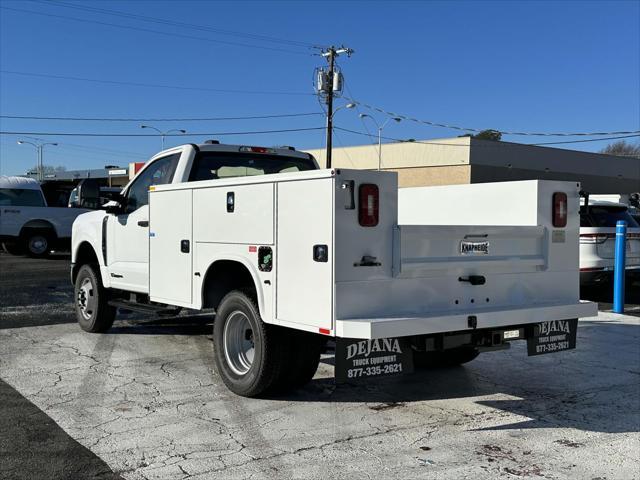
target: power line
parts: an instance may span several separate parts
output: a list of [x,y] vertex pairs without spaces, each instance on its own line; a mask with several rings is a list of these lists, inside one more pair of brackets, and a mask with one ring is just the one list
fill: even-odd
[[126,122],[179,122],[202,121],[227,121],[244,120],[263,119],[286,118],[323,115],[321,112],[310,112],[308,113],[278,114],[228,117],[211,117],[171,118],[124,118],[102,117],[70,117],[48,116],[33,116],[11,115],[0,115],[0,118],[27,120],[44,120],[67,121]]
[[[564,141],[552,142],[536,143],[531,145],[543,146],[544,145],[564,144],[577,143],[591,142],[598,141],[602,141],[620,139],[632,138],[636,137],[640,137],[640,133],[639,135],[637,131],[635,134],[618,136],[605,138],[588,139],[580,140]],[[625,133],[624,131],[620,133]]]
[[[515,145],[538,146],[561,144],[565,144],[593,142],[612,140],[629,138],[640,137],[640,133],[629,135],[590,139],[578,140],[571,140],[555,142],[549,142],[525,144],[516,143]],[[392,137],[382,136],[381,138],[395,142],[402,143],[445,146],[456,147],[464,147],[468,148],[469,145],[463,144],[454,144],[450,143],[426,141],[410,140],[405,140]],[[479,144],[480,147],[502,147],[515,143],[496,141],[489,144]],[[350,133],[369,137],[373,137],[373,135],[366,133],[341,127],[333,127],[337,130],[341,130]]]
[[[393,112],[387,111],[379,107],[364,103],[348,97],[343,97],[351,102],[366,108],[391,117],[395,117],[416,123],[437,127],[462,131],[469,132],[481,132],[483,129],[472,128],[440,123],[426,120],[422,120]],[[506,135],[523,136],[606,136],[615,135],[638,134],[640,130],[632,131],[596,132],[573,132],[569,133],[565,132],[523,132],[489,129]]]
[[203,91],[219,93],[249,94],[270,95],[285,95],[302,96],[314,95],[313,93],[274,91],[257,91],[245,90],[223,89],[200,87],[193,87],[172,85],[152,84],[111,80],[95,79],[90,78],[28,72],[15,71],[11,70],[0,70],[0,74],[5,74],[36,77],[60,79],[66,80],[92,82],[113,85],[142,87],[147,88],[160,88],[184,90],[195,91]]
[[[66,136],[89,137],[156,137],[161,136],[158,134],[140,134],[118,133],[104,133],[66,132],[26,132],[0,131],[0,135],[27,135],[50,136]],[[308,131],[322,130],[326,127],[310,127],[308,128],[301,128],[254,131],[228,132],[213,132],[191,133],[165,134],[166,137],[181,137],[204,136],[225,136],[244,135],[259,134],[282,133]]]
[[115,10],[93,7],[60,1],[50,1],[48,2],[40,0],[40,3],[103,14],[165,25],[169,25],[210,32],[223,35],[233,36],[277,43],[293,46],[312,48],[321,48],[321,47],[311,43],[256,34],[220,29],[198,24],[183,22],[148,16]]
[[80,22],[84,24],[90,23],[104,26],[108,26],[128,30],[139,31],[167,36],[208,42],[213,43],[251,48],[308,56],[312,54],[280,48],[248,44],[223,40],[217,40],[209,38],[172,32],[168,32],[141,27],[136,27],[117,24],[101,21],[48,13],[3,6],[0,6],[0,9],[48,17],[65,19]]

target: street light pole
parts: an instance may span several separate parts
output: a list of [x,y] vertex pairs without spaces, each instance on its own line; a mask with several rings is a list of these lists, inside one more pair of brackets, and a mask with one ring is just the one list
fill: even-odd
[[147,125],[141,125],[140,127],[144,129],[145,128],[151,129],[156,131],[160,134],[161,138],[161,142],[162,150],[166,149],[165,148],[165,136],[169,135],[171,133],[175,132],[182,133],[186,133],[186,130],[182,129],[173,129],[166,131],[162,131],[159,129],[155,127]]
[[388,123],[389,121],[393,120],[399,123],[402,119],[398,117],[389,117],[381,126],[375,119],[375,118],[367,114],[362,113],[358,116],[363,119],[366,118],[370,118],[375,124],[378,130],[378,171],[381,170],[382,158],[382,145],[381,141],[382,137],[382,132],[384,128]]
[[37,141],[40,139],[35,139],[37,143],[21,140],[16,141],[19,145],[26,144],[32,145],[36,150],[36,157],[37,161],[36,166],[38,181],[44,181],[43,160],[43,147],[47,145],[57,146],[59,143],[51,142],[45,142]]

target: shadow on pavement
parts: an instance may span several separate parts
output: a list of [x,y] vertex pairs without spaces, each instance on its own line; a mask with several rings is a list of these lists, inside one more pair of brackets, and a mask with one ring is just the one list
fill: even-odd
[[32,480],[39,479],[63,479],[74,480],[79,479],[122,480],[120,476],[114,473],[105,462],[71,437],[47,415],[6,383],[0,380],[0,453],[0,478]]
[[[580,294],[581,299],[593,301],[599,303],[599,309],[604,311],[612,309],[613,297],[613,284],[606,284],[598,287],[581,287]],[[636,316],[640,316],[640,280],[630,284],[627,282],[625,286],[625,314]]]
[[[412,402],[422,401],[455,400],[480,396],[505,395],[512,398],[480,399],[475,404],[494,408],[499,412],[491,414],[499,421],[501,411],[509,413],[509,423],[487,428],[483,430],[514,430],[536,428],[574,428],[579,430],[615,433],[640,431],[640,344],[634,343],[640,331],[640,325],[592,321],[585,324],[577,349],[571,352],[527,358],[525,349],[513,353],[523,359],[514,359],[502,352],[484,353],[476,361],[460,367],[421,369],[411,375],[373,379],[349,384],[336,385],[332,378],[316,379],[303,388],[287,394],[273,395],[269,399],[293,402],[368,403],[371,410],[382,411],[405,408]],[[612,355],[611,349],[620,338],[628,338],[625,351]],[[322,358],[323,363],[333,365],[333,357]],[[486,421],[488,414],[485,410],[476,414]],[[513,414],[523,417],[513,422]]]

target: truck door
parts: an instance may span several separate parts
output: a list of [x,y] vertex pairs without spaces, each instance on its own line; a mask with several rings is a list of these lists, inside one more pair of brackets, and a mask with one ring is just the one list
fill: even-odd
[[307,325],[323,329],[332,329],[333,284],[332,280],[333,264],[333,179],[325,178],[305,181],[279,182],[277,193],[277,251],[275,256],[277,264],[276,314],[278,320]]
[[181,153],[177,153],[156,159],[144,169],[127,189],[125,196],[125,210],[122,214],[110,216],[107,225],[108,238],[107,261],[111,278],[111,287],[143,293],[149,292],[149,187],[153,185],[167,184],[171,182]]
[[150,231],[149,296],[152,301],[176,305],[189,306],[192,302],[192,256],[193,252],[192,231],[192,211],[193,189],[177,189],[175,190],[154,191],[150,193]]

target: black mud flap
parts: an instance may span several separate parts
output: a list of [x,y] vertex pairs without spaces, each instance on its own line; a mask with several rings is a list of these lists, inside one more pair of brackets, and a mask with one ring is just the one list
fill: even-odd
[[569,319],[567,320],[557,320],[541,322],[532,326],[527,339],[528,356],[557,352],[575,348],[578,323],[578,319]]
[[335,375],[336,383],[342,383],[369,378],[409,373],[413,373],[413,355],[411,346],[408,340],[404,338],[390,338],[369,340],[346,338],[336,338]]

